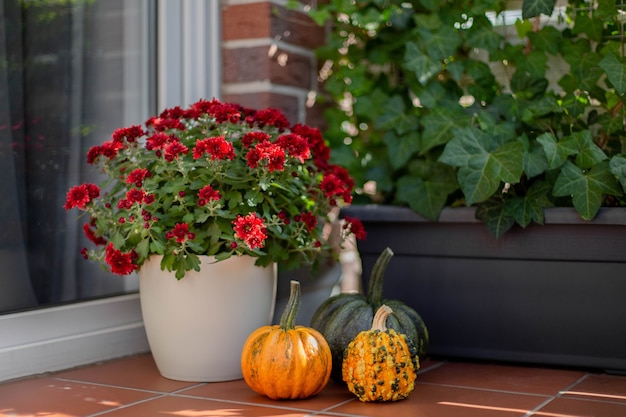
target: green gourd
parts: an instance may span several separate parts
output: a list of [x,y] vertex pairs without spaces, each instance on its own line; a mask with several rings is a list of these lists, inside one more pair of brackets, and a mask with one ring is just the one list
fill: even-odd
[[377,259],[371,273],[368,289],[366,294],[343,293],[330,297],[320,305],[313,315],[310,326],[320,332],[326,339],[330,347],[333,359],[331,378],[338,382],[342,381],[341,369],[344,351],[350,342],[361,332],[371,328],[375,312],[384,304],[390,307],[394,311],[387,319],[387,327],[405,335],[411,340],[420,359],[424,359],[427,352],[429,339],[427,328],[421,317],[413,308],[398,300],[382,300],[385,270],[393,254],[391,248],[386,248]]

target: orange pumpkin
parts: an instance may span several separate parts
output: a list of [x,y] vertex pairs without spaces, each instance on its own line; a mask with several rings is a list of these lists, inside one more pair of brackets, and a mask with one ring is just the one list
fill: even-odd
[[284,312],[281,317],[279,325],[264,326],[254,331],[247,339],[242,349],[241,364],[244,380],[251,389],[272,399],[300,399],[312,396],[320,392],[326,385],[330,377],[332,362],[330,347],[322,335],[313,328],[295,325],[300,302],[300,282],[291,280],[290,297]]

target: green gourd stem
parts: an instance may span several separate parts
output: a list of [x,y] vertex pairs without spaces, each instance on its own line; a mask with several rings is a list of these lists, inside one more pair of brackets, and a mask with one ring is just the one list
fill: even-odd
[[385,331],[387,330],[386,323],[387,317],[393,312],[391,308],[383,304],[376,312],[375,316],[374,316],[371,330]]
[[282,315],[280,319],[279,325],[282,330],[286,331],[291,330],[295,328],[296,318],[299,310],[300,302],[300,285],[299,281],[291,280],[290,283],[290,296],[288,302]]
[[383,288],[385,271],[390,260],[393,256],[393,252],[388,246],[379,256],[374,265],[370,277],[367,294],[367,302],[375,308],[382,302],[383,294]]

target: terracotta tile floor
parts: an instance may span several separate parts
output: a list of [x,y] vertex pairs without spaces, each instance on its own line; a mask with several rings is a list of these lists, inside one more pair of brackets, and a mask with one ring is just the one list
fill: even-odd
[[408,399],[394,403],[360,403],[346,388],[332,382],[316,397],[297,401],[272,401],[251,391],[242,380],[219,383],[189,383],[169,380],[160,376],[150,355],[145,354],[71,370],[0,383],[0,417],[50,416],[58,417],[81,416],[172,416],[193,417],[274,416],[297,417],[304,416],[447,417],[537,416],[552,417],[626,417],[626,377],[594,372],[502,364],[432,360],[423,363],[415,390]]

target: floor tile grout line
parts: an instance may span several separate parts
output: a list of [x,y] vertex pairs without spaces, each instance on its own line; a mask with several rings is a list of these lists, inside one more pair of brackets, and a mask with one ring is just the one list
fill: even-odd
[[418,373],[418,377],[423,374],[430,372],[432,370],[437,369],[442,366],[448,363],[447,361],[442,361],[427,368],[418,370],[417,375]]
[[562,397],[563,392],[570,389],[574,387],[589,377],[590,374],[586,373],[564,389],[565,390],[560,390],[545,401],[533,409],[528,411],[523,417],[530,417],[552,402],[556,399]]
[[440,386],[453,388],[468,389],[481,391],[498,393],[507,394],[512,394],[528,396],[545,397],[543,398],[551,397],[551,394],[532,393],[519,391],[503,390],[464,385],[449,384],[428,382],[422,382],[416,381],[416,385],[418,384],[434,386]]
[[104,410],[87,416],[85,417],[95,417],[104,415],[121,410],[135,406],[141,404],[156,400],[157,399],[162,398],[167,396],[167,394],[163,394],[158,396],[136,401],[131,403],[122,405],[108,410]]
[[[235,400],[216,397],[203,396],[190,394],[168,393],[164,395],[179,398],[185,398],[219,402],[223,402],[231,404],[245,405],[250,406],[255,406],[267,408],[272,408],[284,410],[311,413],[315,414],[321,412],[310,408],[301,408],[293,406],[289,406],[274,404],[267,404],[248,401]],[[280,401],[275,401],[278,403]]]
[[[93,417],[138,404],[166,397],[176,397],[221,402],[243,405],[282,409],[291,411],[308,412],[310,416],[318,415],[324,412],[332,412],[327,411],[352,401],[355,399],[349,399],[325,408],[322,410],[312,410],[308,408],[289,407],[285,406],[227,399],[216,397],[201,396],[190,394],[185,394],[184,391],[207,385],[207,383],[200,383],[170,392],[145,389],[109,384],[87,381],[79,379],[56,377],[50,377],[50,379],[67,382],[88,384],[98,386],[153,394],[157,394],[156,396],[118,407],[110,410],[106,410],[87,417]],[[334,412],[334,414],[339,414],[347,416],[353,415]]]
[[[148,393],[155,394],[161,394],[166,395],[184,390],[185,388],[178,389],[172,392],[160,390],[156,390],[140,388],[118,385],[103,383],[95,382],[81,379],[77,379],[57,377],[48,377],[51,379],[67,382],[76,383],[87,384],[91,385],[118,389],[135,391]],[[196,386],[191,386],[187,388],[192,388]]]

